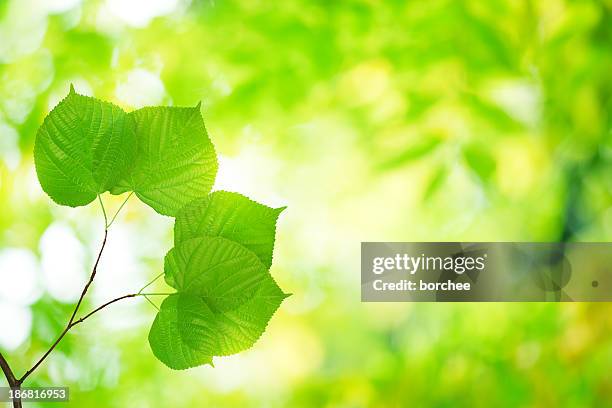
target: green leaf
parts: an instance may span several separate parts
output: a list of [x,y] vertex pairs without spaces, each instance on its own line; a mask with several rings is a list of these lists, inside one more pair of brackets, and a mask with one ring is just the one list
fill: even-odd
[[198,105],[193,108],[165,107],[147,107],[130,113],[136,124],[136,132],[138,144],[138,154],[132,172],[115,188],[111,192],[116,195],[131,190],[144,202],[161,214],[173,216],[185,205],[195,199],[205,197],[209,192],[214,182],[218,166],[215,150],[208,136]]
[[149,342],[155,356],[170,368],[177,369],[184,369],[205,364],[212,364],[212,351],[217,341],[215,337],[215,320],[213,314],[202,299],[197,296],[186,294],[168,296],[163,302],[159,312],[154,321],[149,334]]
[[171,249],[166,256],[164,269],[166,282],[180,292],[191,293],[201,295],[214,310],[232,310],[242,305],[252,298],[269,275],[268,271],[255,254],[241,245],[221,237],[202,237],[192,239],[184,242]]
[[247,302],[240,307],[234,310],[223,312],[216,312],[215,315],[217,319],[218,348],[214,354],[216,356],[224,356],[238,353],[252,347],[264,332],[269,321],[272,316],[280,306],[283,300],[291,295],[284,294],[269,274],[259,287],[258,292]]
[[181,369],[203,364],[210,363],[212,356],[223,356],[237,353],[251,347],[263,333],[270,319],[287,295],[282,292],[258,257],[251,251],[239,244],[221,237],[200,237],[181,242],[167,254],[165,262],[166,281],[179,292],[166,298],[150,332],[149,339],[153,352],[164,364],[174,369]]
[[69,94],[48,115],[37,133],[34,151],[36,171],[43,190],[57,203],[74,207],[88,204],[95,199],[97,195],[109,190],[128,172],[133,163],[136,148],[134,124],[132,118],[117,106],[91,97],[77,95],[72,86]]
[[274,209],[258,203],[240,194],[223,191],[217,191],[202,199],[194,201],[186,206],[177,214],[174,230],[175,244],[197,237],[208,236],[220,236],[240,244],[254,252],[267,268],[271,267],[277,218],[286,207]]

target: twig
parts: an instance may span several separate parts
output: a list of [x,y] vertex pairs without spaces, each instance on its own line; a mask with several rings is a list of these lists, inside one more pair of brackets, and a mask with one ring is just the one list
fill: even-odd
[[65,328],[56,340],[43,356],[39,359],[35,365],[31,368],[18,380],[18,384],[21,384],[32,372],[38,368],[47,357],[55,348],[63,338],[73,325],[74,320],[84,298],[96,275],[98,265],[102,254],[106,244],[108,233],[108,231],[105,227],[103,242],[92,270],[90,277],[81,294],[76,306],[66,327]]
[[121,300],[138,296],[140,296],[140,295],[136,293],[134,294],[130,294],[119,297],[105,303],[83,317],[71,323],[68,329],[69,329],[84,321],[96,313],[109,306]]
[[[15,389],[19,389],[20,385],[19,381],[15,378],[14,374],[11,369],[10,366],[2,354],[0,352],[0,366],[6,378],[10,388]],[[13,408],[21,408],[22,406],[21,399],[13,399]]]
[[97,268],[107,241],[108,229],[105,229],[103,242],[90,276],[90,277],[82,292],[77,304],[75,308],[68,324],[69,325],[72,323],[87,292],[95,277],[97,272]]
[[11,386],[16,383],[16,379],[8,363],[1,353],[0,354],[0,367],[2,370],[10,386]]
[[121,296],[105,303],[84,316],[84,317],[78,319],[71,323],[69,329],[81,323],[96,313],[113,304],[124,299],[132,298],[140,296],[146,297],[145,298],[150,301],[147,296],[162,295],[171,295],[171,293],[149,293],[145,294],[141,293],[132,293],[134,294],[129,294]]
[[[113,224],[118,215],[133,193],[130,193],[123,202],[109,223],[105,207],[100,195],[97,196],[103,213],[105,226],[103,241],[88,281],[85,285],[67,325],[55,341],[42,357],[20,378],[16,379],[4,357],[0,353],[0,366],[11,386],[19,388],[28,376],[38,368],[57,346],[71,328],[81,323],[96,313],[120,300],[139,296],[143,296],[154,306],[159,310],[147,296],[159,295],[157,294],[141,294],[143,290],[157,280],[162,274],[158,275],[153,281],[146,285],[137,293],[125,295],[105,303],[83,317],[76,320],[75,319],[83,300],[87,293],[89,288],[93,282],[96,275],[98,266],[107,241],[109,227]],[[14,408],[20,408],[22,404],[20,400],[14,402]]]

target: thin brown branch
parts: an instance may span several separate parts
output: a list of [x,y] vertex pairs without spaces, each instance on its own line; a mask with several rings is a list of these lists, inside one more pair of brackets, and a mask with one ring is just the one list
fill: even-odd
[[145,296],[141,294],[136,293],[130,294],[119,297],[105,303],[84,316],[78,319],[71,322],[64,330],[58,338],[50,348],[34,367],[27,372],[21,379],[17,380],[18,384],[23,383],[24,379],[32,373],[56,347],[66,334],[75,326],[83,322],[98,312],[115,303],[122,300],[139,296]]
[[84,298],[96,275],[98,266],[107,241],[108,229],[105,227],[104,234],[104,238],[88,281],[83,290],[72,314],[68,323],[65,328],[56,340],[43,356],[37,361],[35,365],[31,368],[18,380],[18,384],[22,384],[29,375],[39,367],[48,356],[56,347],[73,325],[74,320]]
[[[6,378],[10,388],[15,389],[20,389],[20,383],[15,377],[7,361],[0,352],[0,366]],[[22,408],[21,399],[13,399],[13,408]]]
[[9,385],[10,386],[14,386],[17,381],[8,363],[1,353],[0,354],[0,367],[2,370],[6,378]]
[[102,305],[95,309],[94,310],[83,317],[71,323],[69,329],[84,321],[96,313],[109,306],[121,300],[138,296],[140,296],[141,295],[136,293],[134,294],[130,294],[119,297],[108,302]]
[[74,320],[81,304],[87,292],[95,277],[97,272],[97,268],[107,241],[108,229],[104,229],[104,237],[102,245],[99,252],[91,274],[89,280],[85,286],[82,292],[77,304],[69,321],[68,326],[70,326]]

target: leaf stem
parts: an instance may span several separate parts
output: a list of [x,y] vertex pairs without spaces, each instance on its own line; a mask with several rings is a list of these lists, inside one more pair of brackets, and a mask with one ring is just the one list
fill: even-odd
[[164,272],[163,272],[158,275],[151,281],[141,288],[138,292],[139,294],[143,292],[143,290],[150,286],[151,285],[156,281],[163,275],[164,275]]
[[158,306],[153,303],[151,299],[146,295],[143,295],[146,300],[159,312],[160,310]]
[[99,193],[97,197],[101,207],[103,213],[105,224],[105,230],[108,229],[108,220],[106,211],[102,200],[100,194],[99,196]]
[[130,198],[133,194],[133,192],[130,192],[129,194],[120,206],[111,220],[110,223],[108,223],[106,228],[108,229],[113,223],[117,217],[120,212],[126,204]]

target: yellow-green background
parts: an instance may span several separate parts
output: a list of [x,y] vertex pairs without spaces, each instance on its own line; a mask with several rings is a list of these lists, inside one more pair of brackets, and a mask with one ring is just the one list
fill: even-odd
[[[201,101],[206,124],[221,159],[217,188],[236,190],[266,204],[290,206],[280,219],[272,274],[286,292],[294,293],[275,315],[262,339],[248,353],[216,360],[215,365],[175,373],[156,360],[148,348],[147,333],[156,311],[143,300],[128,300],[74,330],[26,385],[69,385],[73,407],[381,407],[392,406],[477,407],[612,407],[612,306],[605,304],[361,304],[359,290],[359,241],[609,241],[612,236],[612,101],[612,5],[610,1],[531,0],[322,1],[152,0],[148,1],[0,0],[0,348],[19,375],[39,357],[62,329],[90,267],[102,235],[101,212],[95,204],[79,209],[59,208],[43,194],[36,179],[32,158],[33,140],[43,118],[73,83],[78,91],[115,102],[128,110],[154,104],[194,105]],[[171,245],[171,223],[132,198],[109,233],[109,245],[87,308],[138,288],[161,271],[162,258]],[[117,208],[122,198],[104,197],[108,207]]]

